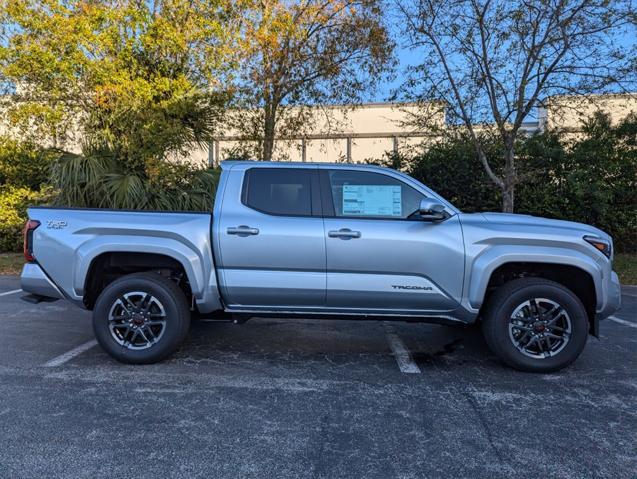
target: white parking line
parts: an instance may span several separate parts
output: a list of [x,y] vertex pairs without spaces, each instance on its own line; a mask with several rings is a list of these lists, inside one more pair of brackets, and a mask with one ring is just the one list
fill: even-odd
[[5,296],[21,292],[23,290],[19,289],[15,289],[17,290],[7,291],[9,292],[0,293],[0,297],[3,296]]
[[615,317],[616,316],[609,316],[608,319],[609,319],[620,324],[635,328],[637,328],[637,323],[635,323]]
[[386,335],[388,342],[401,372],[409,374],[420,374],[421,370],[413,360],[409,351],[392,326],[385,322]]
[[43,365],[46,367],[54,367],[59,366],[65,363],[84,352],[97,345],[97,340],[91,340],[63,354],[52,359]]

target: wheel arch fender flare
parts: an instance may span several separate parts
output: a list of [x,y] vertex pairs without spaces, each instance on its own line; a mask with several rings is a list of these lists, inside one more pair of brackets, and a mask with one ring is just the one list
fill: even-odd
[[492,247],[479,254],[468,266],[470,273],[467,285],[467,295],[470,308],[480,309],[483,304],[489,282],[494,271],[498,268],[508,263],[540,263],[575,267],[589,274],[593,281],[597,303],[602,303],[602,268],[595,260],[579,251],[556,247],[529,248],[528,246],[518,246],[505,245]]
[[183,243],[171,238],[159,238],[151,236],[120,236],[100,235],[82,244],[76,251],[76,256],[73,286],[74,291],[77,296],[83,296],[85,292],[85,281],[93,263],[101,255],[107,253],[150,253],[163,255],[172,258],[181,264],[187,276],[193,295],[197,298],[202,298],[208,282],[206,278],[210,273],[212,267],[211,261],[202,256],[193,248],[189,247]]

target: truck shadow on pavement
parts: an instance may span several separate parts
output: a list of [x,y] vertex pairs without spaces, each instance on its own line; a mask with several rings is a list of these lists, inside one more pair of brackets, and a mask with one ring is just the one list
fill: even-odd
[[[256,318],[242,325],[225,322],[211,322],[193,321],[189,338],[169,362],[173,363],[210,364],[257,368],[269,373],[277,368],[290,370],[299,369],[306,373],[317,373],[322,376],[334,370],[348,369],[351,373],[382,369],[387,373],[400,374],[383,322],[340,320],[277,320]],[[404,344],[413,362],[425,369],[434,365],[439,366],[491,362],[495,365],[501,364],[489,352],[478,328],[456,328],[416,323],[392,322],[392,328]]]

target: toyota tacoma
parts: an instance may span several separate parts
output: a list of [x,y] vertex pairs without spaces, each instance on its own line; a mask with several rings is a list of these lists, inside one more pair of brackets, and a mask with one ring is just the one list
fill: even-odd
[[370,165],[224,161],[212,213],[133,211],[37,207],[30,208],[24,234],[26,263],[21,276],[22,288],[33,302],[62,298],[92,311],[95,336],[104,350],[119,361],[136,364],[157,362],[175,352],[188,333],[191,317],[226,318],[242,321],[253,316],[384,319],[462,325],[480,324],[489,348],[507,364],[523,371],[550,372],[567,366],[581,354],[589,335],[598,336],[599,321],[613,314],[620,307],[620,284],[613,268],[613,244],[609,234],[585,224],[513,214],[491,213],[463,213],[423,184],[400,172]]

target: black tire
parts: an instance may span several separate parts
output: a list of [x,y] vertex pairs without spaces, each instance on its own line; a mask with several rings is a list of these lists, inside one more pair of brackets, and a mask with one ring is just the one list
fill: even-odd
[[[497,289],[489,299],[483,314],[482,331],[489,348],[508,365],[516,369],[527,372],[544,373],[560,370],[575,361],[584,349],[588,337],[589,325],[586,311],[580,299],[570,290],[556,282],[539,278],[521,278],[506,283]],[[548,357],[530,357],[515,345],[509,330],[510,320],[517,307],[530,299],[543,298],[554,302],[563,308],[570,321],[571,336],[561,350],[556,349],[556,353]],[[528,334],[544,333],[544,328],[540,323],[535,326],[527,326],[532,329]],[[516,334],[527,334],[515,330]],[[537,343],[530,348],[537,348]],[[531,325],[536,323],[531,319]]]
[[[188,334],[190,323],[190,310],[185,294],[174,282],[156,273],[145,272],[126,275],[116,280],[107,286],[98,297],[93,312],[93,327],[96,338],[103,349],[112,357],[118,361],[129,364],[148,364],[158,362],[167,357],[177,350]],[[134,292],[142,292],[150,295],[155,305],[164,309],[156,316],[162,315],[163,329],[154,326],[154,331],[164,331],[154,340],[148,342],[144,349],[131,349],[130,340],[127,347],[125,338],[115,338],[128,329],[118,329],[116,334],[112,332],[109,317],[113,308],[122,303],[117,299]],[[121,320],[124,328],[126,323],[134,324],[127,319]],[[143,342],[138,336],[133,342],[132,347],[136,346],[134,341]],[[151,331],[146,330],[146,336],[150,337]],[[141,329],[147,326],[143,325],[133,327]],[[132,331],[126,336],[130,338]]]

